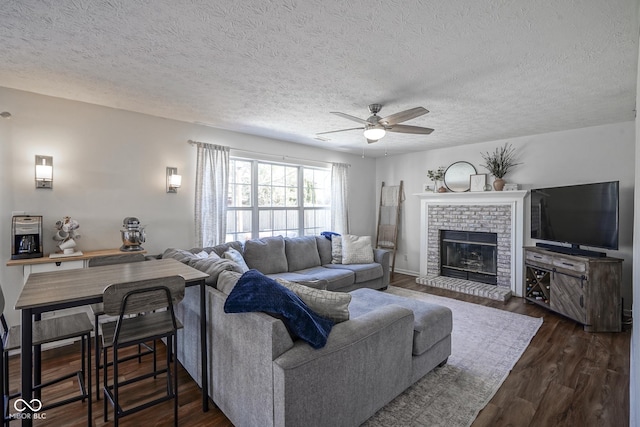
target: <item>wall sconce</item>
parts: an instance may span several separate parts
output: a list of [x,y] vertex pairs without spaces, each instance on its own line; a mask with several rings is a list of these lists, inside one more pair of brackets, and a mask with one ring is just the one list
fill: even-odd
[[35,155],[35,182],[36,188],[45,188],[52,189],[53,177],[53,160],[52,156],[47,156]]
[[166,167],[166,193],[177,193],[177,189],[181,186],[181,181],[182,177],[177,172],[177,168],[173,167]]

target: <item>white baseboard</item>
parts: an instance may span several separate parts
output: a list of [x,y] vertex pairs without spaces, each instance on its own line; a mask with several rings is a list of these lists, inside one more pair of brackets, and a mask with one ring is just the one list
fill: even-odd
[[418,272],[407,270],[396,268],[395,271],[396,272],[400,274],[408,275],[417,277],[419,276],[419,272]]

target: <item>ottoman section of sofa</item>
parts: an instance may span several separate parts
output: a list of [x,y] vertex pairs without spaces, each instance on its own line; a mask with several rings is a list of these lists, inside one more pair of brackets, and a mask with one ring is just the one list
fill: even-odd
[[393,304],[408,308],[414,312],[413,356],[419,356],[452,333],[452,312],[448,307],[403,297],[376,290],[362,288],[350,292],[352,299],[349,307],[350,317],[354,318],[371,311],[381,306]]

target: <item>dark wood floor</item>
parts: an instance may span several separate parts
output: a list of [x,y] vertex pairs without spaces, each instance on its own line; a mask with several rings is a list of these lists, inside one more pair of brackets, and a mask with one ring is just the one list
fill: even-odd
[[[629,425],[629,360],[630,332],[612,333],[585,333],[578,324],[535,305],[525,304],[521,298],[511,298],[506,304],[417,284],[414,277],[396,274],[392,285],[439,295],[545,319],[537,334],[500,389],[474,422],[472,426],[608,426],[623,427]],[[179,426],[231,426],[231,422],[212,404],[208,413],[201,412],[200,389],[181,367],[179,374]],[[34,425],[60,426],[86,426],[86,406],[81,403],[74,403],[67,406],[46,411],[46,420],[37,421]],[[121,426],[172,426],[172,403],[167,403],[149,409],[124,419]],[[45,351],[43,365],[45,376],[55,376],[64,370],[73,369],[77,366],[77,353],[70,348]],[[43,396],[48,399],[76,392],[77,384],[70,380]],[[14,357],[10,362],[11,388],[16,391],[19,386],[19,359]],[[93,417],[95,426],[112,425],[103,421],[102,401],[93,402]],[[143,385],[143,389],[135,391],[138,397],[162,387],[163,382],[157,379],[155,384],[151,381]],[[133,360],[123,375],[149,368],[150,362],[137,363]]]

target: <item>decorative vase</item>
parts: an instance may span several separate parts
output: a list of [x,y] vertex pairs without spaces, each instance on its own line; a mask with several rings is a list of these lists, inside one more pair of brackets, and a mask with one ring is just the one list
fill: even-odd
[[500,178],[496,178],[494,182],[493,181],[493,186],[496,191],[502,191],[504,187],[506,182],[504,179]]

